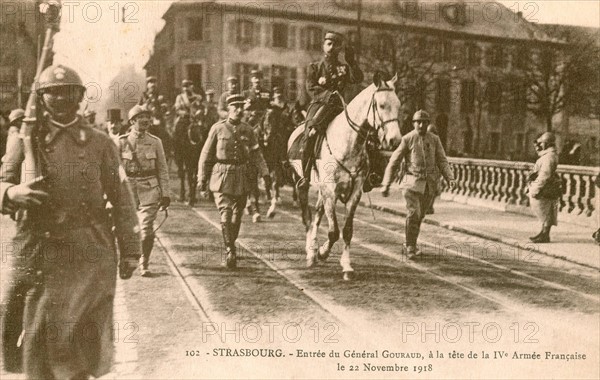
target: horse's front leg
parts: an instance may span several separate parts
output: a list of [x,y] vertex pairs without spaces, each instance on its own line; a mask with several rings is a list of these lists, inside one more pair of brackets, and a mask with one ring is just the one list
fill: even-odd
[[339,235],[340,233],[338,225],[337,216],[335,210],[335,205],[336,201],[334,197],[326,196],[324,202],[325,214],[328,220],[328,238],[326,242],[320,247],[318,256],[320,260],[324,261],[330,256],[331,249],[337,240],[339,240]]
[[356,195],[354,195],[346,206],[347,213],[346,214],[346,218],[342,232],[344,242],[344,246],[342,254],[340,259],[340,263],[342,267],[343,275],[344,280],[350,280],[354,271],[351,265],[350,254],[350,249],[351,241],[353,234],[353,220],[355,213],[357,207],[360,200],[361,193],[360,192]]
[[312,222],[311,227],[307,232],[306,241],[307,267],[313,267],[317,263],[318,241],[317,236],[319,227],[324,213],[323,200],[321,195],[319,191],[316,207],[316,213]]

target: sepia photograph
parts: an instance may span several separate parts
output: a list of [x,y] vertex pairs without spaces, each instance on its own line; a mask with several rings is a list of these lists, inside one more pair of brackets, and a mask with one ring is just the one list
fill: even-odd
[[600,379],[600,1],[587,0],[0,0],[0,378],[9,380],[158,379]]

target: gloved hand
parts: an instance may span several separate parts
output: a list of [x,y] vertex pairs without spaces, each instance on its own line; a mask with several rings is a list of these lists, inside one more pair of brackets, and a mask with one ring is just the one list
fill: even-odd
[[124,280],[131,278],[138,264],[138,259],[136,259],[132,257],[128,257],[126,258],[121,258],[120,262],[119,263],[119,277]]
[[6,195],[11,203],[22,208],[29,208],[39,206],[48,198],[49,194],[41,189],[46,178],[42,177],[38,177],[30,181],[9,187],[6,192]]
[[352,65],[352,64],[356,63],[356,58],[354,50],[351,46],[347,45],[346,45],[344,53],[345,59],[346,60],[348,64]]
[[159,208],[164,209],[169,207],[171,202],[171,201],[170,197],[164,195],[159,203]]
[[389,195],[389,189],[390,191],[389,185],[385,185],[385,187],[384,185],[381,191],[382,196],[384,197],[388,197]]
[[266,190],[270,190],[272,186],[272,181],[270,176],[269,175],[265,175],[263,178],[265,184],[265,188]]

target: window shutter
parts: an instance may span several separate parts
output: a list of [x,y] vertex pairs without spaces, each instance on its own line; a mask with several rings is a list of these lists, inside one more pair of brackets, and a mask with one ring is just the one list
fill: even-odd
[[227,32],[227,42],[230,44],[235,44],[236,42],[236,38],[238,33],[237,28],[238,24],[234,21],[230,21],[226,24],[228,25]]
[[260,46],[261,44],[261,24],[253,22],[250,24],[252,29],[253,37],[253,46]]
[[265,42],[264,46],[267,47],[273,47],[273,25],[270,23],[268,23],[263,25],[263,32],[265,36]]
[[308,45],[308,40],[307,42],[308,36],[308,29],[306,28],[302,28],[301,31],[301,44],[300,48],[304,50],[309,50]]
[[296,49],[296,27],[291,25],[289,26],[288,27],[288,48],[291,49]]

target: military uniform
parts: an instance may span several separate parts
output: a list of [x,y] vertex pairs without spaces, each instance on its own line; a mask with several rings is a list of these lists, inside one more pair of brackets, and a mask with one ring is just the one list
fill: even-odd
[[[305,128],[305,141],[302,151],[302,158],[304,177],[307,181],[310,176],[315,143],[315,137],[309,136],[310,129],[315,129],[322,133],[337,114],[343,111],[343,104],[338,95],[332,94],[336,91],[343,96],[347,85],[362,83],[364,75],[357,63],[348,54],[346,59],[353,64],[340,63],[336,54],[324,56],[321,60],[310,64],[307,69],[306,88],[312,99],[308,107],[306,120],[307,124]],[[325,35],[325,39],[331,39],[341,44],[341,35],[330,32]]]
[[154,239],[153,224],[156,219],[162,198],[169,195],[169,180],[168,169],[162,144],[159,138],[146,132],[142,133],[133,130],[120,138],[120,155],[126,173],[130,180],[133,193],[138,212],[138,216],[141,227],[143,248],[143,253],[140,264],[143,271],[147,269],[151,250]]
[[405,169],[400,176],[400,188],[404,190],[408,214],[406,220],[406,246],[415,248],[420,229],[420,225],[427,211],[430,207],[437,192],[438,182],[440,174],[448,181],[453,181],[454,177],[439,137],[431,132],[427,132],[422,136],[414,129],[402,138],[400,145],[393,153],[386,168],[383,183],[384,189],[389,189],[390,183],[395,179],[403,160]]
[[266,90],[261,87],[257,87],[259,88],[254,88],[244,91],[243,96],[248,100],[254,103],[256,110],[261,117],[265,113],[270,104],[271,100],[271,93],[267,90]]
[[[17,234],[13,241],[15,263],[13,267],[3,331],[4,363],[8,371],[17,372],[24,370],[29,378],[71,378],[83,372],[99,377],[110,371],[113,349],[113,302],[116,284],[117,260],[111,223],[105,209],[105,196],[112,203],[115,231],[120,243],[121,256],[140,257],[139,230],[132,197],[116,148],[107,135],[88,126],[80,117],[66,126],[47,120],[43,129],[46,135],[41,145],[43,161],[47,169],[47,184],[44,189],[50,196],[42,206],[17,213]],[[17,209],[6,196],[8,188],[20,182],[20,171],[23,158],[23,142],[15,130],[9,137],[6,155],[3,159],[0,174],[0,203],[3,215],[14,213]],[[16,344],[23,328],[26,332],[20,350]],[[88,336],[80,329],[85,326],[95,326]],[[20,317],[18,304],[24,305],[25,313]],[[65,326],[74,326],[72,334]],[[47,331],[58,331],[56,337]],[[89,335],[97,338],[86,339]]]
[[215,203],[221,215],[221,221],[224,243],[227,250],[235,255],[235,242],[239,233],[243,209],[246,203],[247,195],[251,188],[252,166],[256,166],[262,176],[268,176],[268,170],[252,128],[244,122],[233,123],[228,120],[219,122],[212,126],[201,153],[198,176],[201,188],[205,190],[208,185],[209,190],[214,193]]

